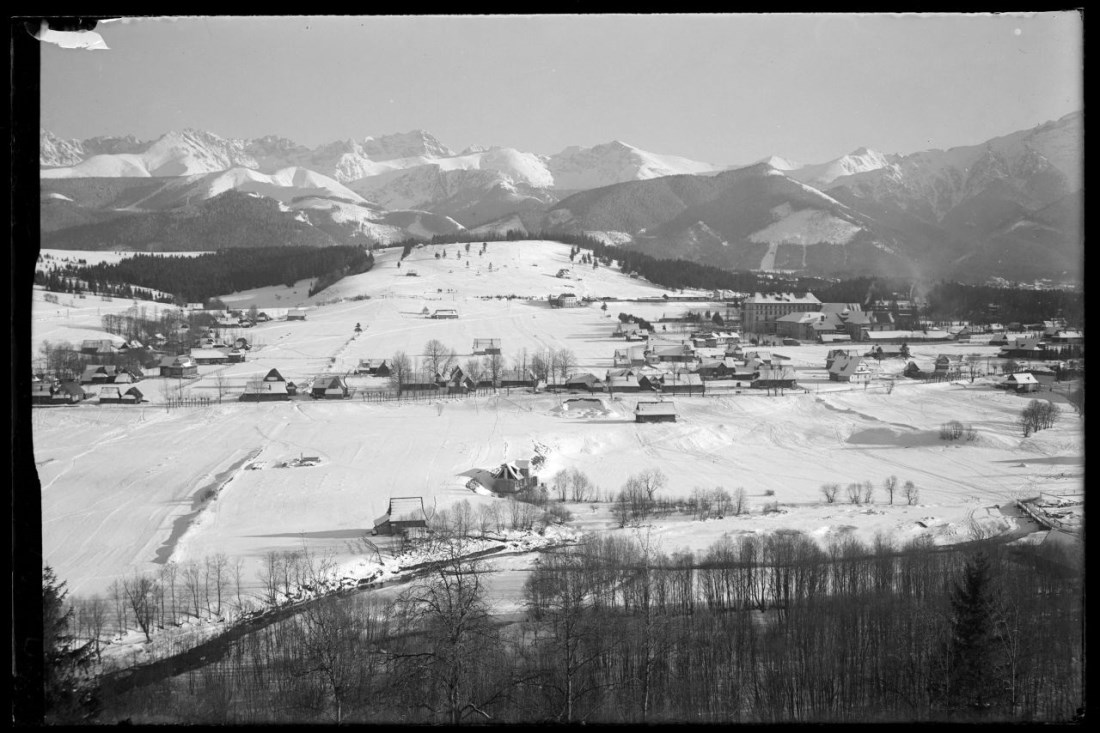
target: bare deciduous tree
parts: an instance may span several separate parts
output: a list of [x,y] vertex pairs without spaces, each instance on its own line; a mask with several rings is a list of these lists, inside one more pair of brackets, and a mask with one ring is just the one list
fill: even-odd
[[896,476],[892,475],[884,480],[883,487],[889,498],[889,503],[893,505],[895,493],[898,487],[898,480]]

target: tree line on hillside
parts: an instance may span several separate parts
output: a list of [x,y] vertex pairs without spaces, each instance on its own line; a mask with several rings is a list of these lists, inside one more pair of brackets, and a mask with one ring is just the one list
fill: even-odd
[[98,690],[102,719],[211,724],[332,723],[558,723],[1001,722],[1071,721],[1084,701],[1083,583],[1071,560],[1045,544],[1011,547],[996,542],[954,549],[916,540],[899,546],[880,536],[869,546],[852,537],[838,538],[823,548],[801,532],[723,538],[705,550],[664,552],[649,534],[589,536],[576,545],[541,554],[523,588],[523,617],[509,622],[492,615],[486,562],[470,557],[471,545],[456,531],[433,540],[438,558],[397,595],[384,598],[370,593],[309,604],[296,616],[226,642],[224,652],[199,669],[122,693]]
[[338,246],[320,248],[288,246],[227,249],[195,256],[161,256],[137,254],[112,264],[104,263],[91,265],[69,264],[36,271],[35,282],[49,290],[63,291],[74,284],[90,292],[116,295],[133,294],[135,287],[157,290],[172,294],[177,301],[196,302],[238,291],[280,284],[290,287],[300,279],[315,277],[319,279],[311,288],[311,295],[344,276],[370,271],[374,263],[373,255],[366,247]]

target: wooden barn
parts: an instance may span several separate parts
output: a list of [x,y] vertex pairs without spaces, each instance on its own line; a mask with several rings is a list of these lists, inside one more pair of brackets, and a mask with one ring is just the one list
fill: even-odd
[[635,421],[638,423],[653,422],[676,422],[677,416],[674,403],[667,401],[658,401],[654,402],[638,402],[635,411]]
[[184,355],[179,355],[175,356],[167,356],[162,359],[160,363],[160,375],[163,377],[176,378],[188,378],[197,376],[197,364],[190,356]]
[[294,308],[287,311],[286,321],[291,321],[306,320],[306,313],[305,309],[299,308]]
[[389,500],[387,511],[380,517],[374,521],[373,534],[390,536],[397,535],[412,535],[423,534],[427,532],[427,517],[424,509],[422,497],[396,497]]
[[140,404],[143,400],[143,393],[136,387],[131,387],[124,391],[118,387],[106,387],[100,390],[98,397],[98,404],[126,404],[133,405]]
[[190,353],[191,358],[199,365],[224,364],[229,363],[229,357],[227,352],[219,349],[207,349],[192,349]]
[[501,340],[496,338],[479,338],[474,340],[472,352],[475,355],[498,355],[502,353],[501,348]]

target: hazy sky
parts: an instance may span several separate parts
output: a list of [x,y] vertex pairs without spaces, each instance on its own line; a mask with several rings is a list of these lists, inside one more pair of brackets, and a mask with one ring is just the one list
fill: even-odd
[[801,162],[823,162],[865,145],[889,154],[973,144],[1082,109],[1083,22],[1075,12],[994,15],[690,15],[160,18],[101,23],[97,28],[110,50],[69,50],[42,44],[42,127],[66,138],[132,134],[150,140],[172,129],[199,128],[227,137],[283,136],[305,145],[423,128],[457,151],[473,144],[506,146],[537,153],[555,153],[570,145],[589,146],[618,139],[653,152],[673,154],[721,165],[752,162],[773,153]]

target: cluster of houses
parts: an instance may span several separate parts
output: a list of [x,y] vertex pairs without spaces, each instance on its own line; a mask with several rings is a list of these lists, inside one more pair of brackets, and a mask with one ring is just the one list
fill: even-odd
[[[285,378],[276,368],[272,368],[263,378],[246,382],[245,388],[239,399],[243,401],[285,401],[299,394],[299,386]],[[337,374],[322,374],[313,378],[301,393],[306,394],[315,399],[349,399],[354,392],[348,386],[344,376]]]
[[[31,405],[68,405],[80,403],[91,398],[93,394],[84,388],[79,380],[66,380],[48,379],[34,374],[31,386]],[[144,395],[138,387],[134,386],[128,372],[121,373],[128,378],[121,381],[106,381],[101,373],[97,372],[96,376],[101,378],[86,383],[102,385],[95,396],[97,404],[113,404],[134,405],[141,404],[144,400]]]

